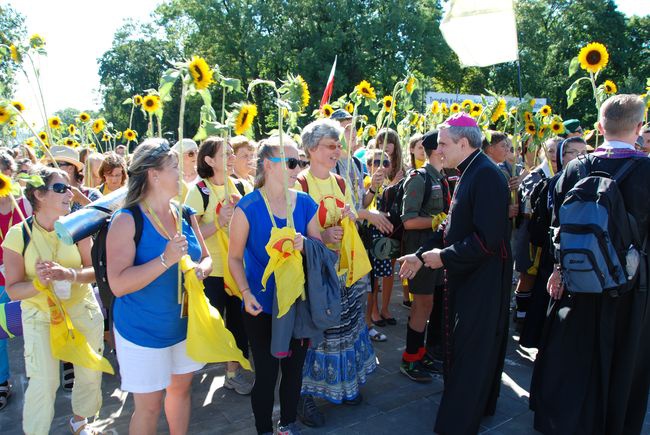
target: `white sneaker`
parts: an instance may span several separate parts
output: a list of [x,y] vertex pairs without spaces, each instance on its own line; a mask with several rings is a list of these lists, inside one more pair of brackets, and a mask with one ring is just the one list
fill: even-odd
[[80,421],[76,421],[72,417],[69,422],[69,427],[71,432],[76,435],[96,435],[100,434],[100,432],[92,428],[88,425],[88,420],[86,419]]

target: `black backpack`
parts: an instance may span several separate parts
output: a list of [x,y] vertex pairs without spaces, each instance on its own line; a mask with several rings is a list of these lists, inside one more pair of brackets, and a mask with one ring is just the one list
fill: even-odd
[[637,281],[642,248],[635,219],[628,213],[621,193],[618,186],[641,159],[628,159],[614,175],[598,171],[591,171],[592,161],[588,158],[580,158],[578,166],[580,179],[567,193],[559,209],[559,261],[565,286],[569,291],[579,293],[607,293],[614,296],[630,290]]
[[404,191],[404,184],[408,178],[419,175],[423,177],[425,182],[425,189],[421,206],[427,201],[431,194],[433,185],[431,177],[427,173],[425,168],[409,171],[404,178],[397,183],[384,189],[382,199],[381,206],[378,210],[389,214],[388,217],[393,226],[393,232],[386,237],[397,240],[402,240],[404,230],[401,216],[403,207]]
[[537,247],[543,247],[548,246],[550,239],[549,230],[552,215],[548,205],[548,200],[549,192],[553,178],[542,178],[534,187],[530,195],[531,215],[527,230],[530,237],[530,243]]
[[[205,212],[209,202],[209,188],[204,180],[201,180],[195,185],[199,192],[200,192],[203,203],[203,208]],[[241,196],[245,195],[244,183],[237,179],[232,179],[233,182],[237,190]]]
[[[92,264],[95,272],[96,283],[103,302],[110,302],[113,293],[110,288],[107,275],[106,250],[106,238],[108,233],[110,220],[112,216],[107,218],[93,237],[93,245],[91,251]],[[143,214],[138,204],[125,209],[130,211],[134,220],[135,230],[133,239],[136,246],[138,245],[142,235],[143,227]],[[183,219],[191,225],[191,217],[188,206],[183,206],[182,215]],[[109,305],[103,305],[108,309]]]

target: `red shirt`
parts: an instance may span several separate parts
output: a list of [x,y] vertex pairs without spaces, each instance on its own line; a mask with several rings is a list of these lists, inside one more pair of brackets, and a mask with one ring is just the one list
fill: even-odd
[[[4,238],[8,231],[10,227],[21,222],[21,217],[18,210],[12,208],[14,211],[6,214],[0,214],[0,241],[4,241]],[[24,216],[27,218],[24,203],[25,199],[26,198],[22,197],[17,200],[17,202]],[[0,286],[5,286],[5,279],[4,274],[0,274]],[[0,248],[0,264],[4,264],[3,259],[3,254],[4,250]]]

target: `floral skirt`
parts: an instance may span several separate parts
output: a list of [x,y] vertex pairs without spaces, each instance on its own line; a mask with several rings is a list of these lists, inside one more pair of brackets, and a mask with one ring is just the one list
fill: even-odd
[[342,290],[342,302],[341,325],[326,330],[324,340],[315,348],[310,348],[307,353],[303,369],[302,394],[320,397],[334,403],[341,403],[345,400],[351,400],[357,397],[359,393],[359,387],[366,382],[367,376],[376,369],[376,360],[375,353],[370,340],[364,317],[364,302],[367,293],[368,279],[362,279],[349,288],[345,288],[345,274],[340,279]]

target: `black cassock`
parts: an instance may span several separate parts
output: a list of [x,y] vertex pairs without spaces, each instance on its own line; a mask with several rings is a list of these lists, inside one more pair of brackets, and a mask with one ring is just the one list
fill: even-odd
[[499,391],[508,335],[509,304],[512,282],[512,258],[510,250],[510,226],[508,216],[508,209],[510,194],[506,180],[500,169],[485,155],[477,150],[460,164],[461,178],[456,188],[452,201],[450,215],[444,234],[444,247],[440,255],[446,272],[452,322],[450,360],[446,372],[444,390],[435,427],[436,432],[442,434],[473,434],[478,432],[482,416],[494,414]]
[[[597,434],[612,435],[641,433],[647,408],[650,385],[650,300],[647,287],[638,282],[636,288],[622,295],[600,294],[572,294],[566,291],[560,300],[553,301],[545,324],[532,378],[530,405],[535,412],[535,429],[546,434]],[[650,159],[642,156],[642,161],[619,186],[628,212],[635,218],[641,240],[648,235],[650,224]],[[568,191],[579,181],[578,160],[569,164],[560,178],[554,192],[554,226],[558,225],[557,211]],[[593,163],[592,170],[613,174],[627,161],[613,153],[613,158],[599,158]]]

